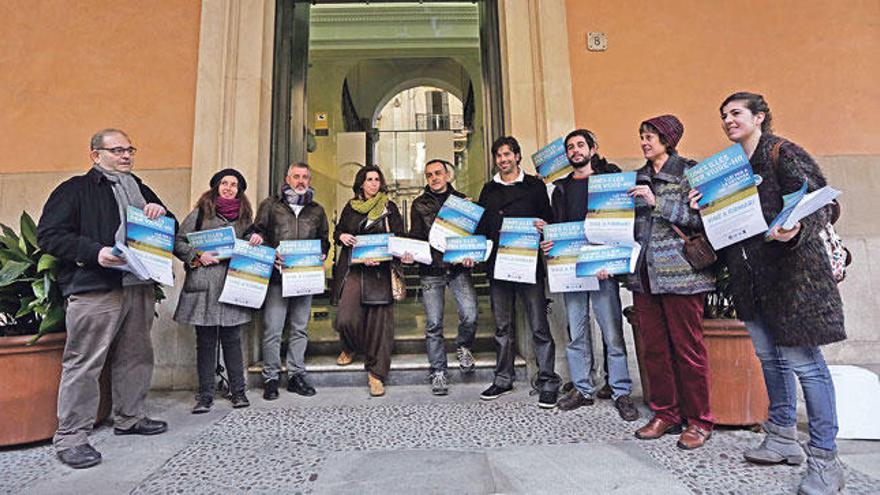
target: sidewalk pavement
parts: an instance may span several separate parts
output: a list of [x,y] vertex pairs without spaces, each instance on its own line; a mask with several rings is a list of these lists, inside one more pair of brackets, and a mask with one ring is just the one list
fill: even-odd
[[[249,393],[253,406],[233,411],[227,401],[219,398],[210,414],[191,415],[192,393],[182,392],[152,393],[148,402],[151,416],[169,421],[169,433],[151,437],[114,436],[109,425],[96,430],[90,440],[105,458],[101,466],[76,471],[59,463],[49,442],[13,449],[0,449],[0,493],[48,494],[259,493],[601,493],[656,494],[715,493],[770,494],[794,493],[805,466],[753,466],[742,460],[741,451],[760,443],[761,435],[747,430],[718,429],[704,448],[688,452],[677,449],[675,434],[653,441],[636,441],[632,432],[647,420],[647,408],[641,407],[643,418],[635,423],[622,422],[609,400],[569,412],[539,409],[524,386],[492,403],[477,399],[483,385],[457,385],[447,397],[433,397],[427,385],[388,387],[386,397],[369,399],[366,388],[319,388],[317,397],[303,398],[283,391],[279,401],[263,402],[257,389]],[[880,494],[880,442],[840,441],[840,451],[848,473],[847,494]]]

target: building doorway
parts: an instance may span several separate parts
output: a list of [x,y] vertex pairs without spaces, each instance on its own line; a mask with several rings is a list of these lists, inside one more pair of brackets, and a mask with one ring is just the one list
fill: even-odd
[[[278,0],[276,7],[276,44],[273,80],[271,182],[273,190],[280,185],[289,163],[301,160],[310,163],[316,196],[327,212],[332,227],[352,193],[351,187],[356,170],[369,163],[382,167],[392,196],[408,220],[409,206],[425,185],[423,170],[426,160],[439,157],[454,164],[454,187],[476,198],[491,169],[488,151],[492,138],[502,133],[501,93],[496,1],[490,0],[475,2],[426,1],[406,2],[321,1]],[[417,290],[412,290],[406,302],[395,305],[396,352],[423,352],[424,315]],[[310,354],[330,354],[335,348],[339,338],[331,328],[335,310],[325,298],[316,298],[310,328]],[[487,287],[483,279],[480,298],[481,328],[491,329]],[[453,335],[458,322],[455,305],[450,299],[445,317],[449,334]],[[419,285],[417,275],[408,280],[410,287]]]

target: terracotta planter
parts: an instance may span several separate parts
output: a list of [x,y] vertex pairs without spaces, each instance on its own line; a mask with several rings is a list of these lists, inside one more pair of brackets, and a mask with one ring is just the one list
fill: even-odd
[[[32,336],[0,337],[0,412],[0,447],[46,440],[53,436],[57,428],[57,401],[61,370],[61,361],[66,338],[66,333],[56,333],[43,336],[37,343],[31,346],[25,345]],[[110,376],[106,367],[101,377],[101,401],[96,422],[104,421],[110,410],[109,381]]]
[[[755,355],[750,336],[743,323],[737,319],[703,320],[703,332],[709,358],[710,380],[710,403],[712,412],[716,418],[717,424],[734,426],[758,424],[766,420],[769,402],[760,363]],[[634,312],[624,311],[633,331],[644,400],[646,404],[650,399],[650,378],[643,369],[643,347]]]
[[750,336],[743,323],[738,320],[720,319],[722,320],[704,320],[703,325],[704,338],[709,356],[710,380],[710,400],[712,411],[719,425],[751,425],[760,423],[767,420],[769,402],[760,362],[756,356]]
[[31,346],[25,345],[31,336],[0,337],[0,421],[0,446],[5,446],[44,440],[52,437],[57,429],[57,400],[61,369],[61,359],[65,343],[66,333],[48,334]]

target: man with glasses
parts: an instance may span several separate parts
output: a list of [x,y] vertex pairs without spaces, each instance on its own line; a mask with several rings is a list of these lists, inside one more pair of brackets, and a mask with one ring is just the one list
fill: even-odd
[[93,426],[99,402],[99,378],[106,359],[110,360],[114,417],[114,434],[119,435],[154,435],[167,431],[167,423],[146,417],[145,402],[153,371],[153,350],[150,336],[155,304],[154,281],[142,281],[129,272],[114,269],[125,264],[125,260],[114,253],[114,244],[125,242],[125,212],[128,205],[141,209],[149,219],[168,214],[157,195],[131,172],[136,151],[126,133],[117,129],[105,129],[92,136],[89,156],[93,166],[86,174],[66,180],[52,192],[44,207],[37,231],[38,243],[44,251],[60,259],[59,287],[67,301],[65,322],[67,331],[58,401],[58,429],[54,438],[54,445],[60,461],[74,468],[88,468],[101,462],[101,454],[89,444],[87,436]]
[[[268,400],[277,400],[281,360],[280,354],[282,334],[286,323],[288,330],[288,347],[286,361],[288,376],[287,391],[308,397],[316,394],[316,390],[307,378],[304,360],[308,341],[307,327],[311,316],[312,294],[283,298],[281,278],[278,270],[273,270],[263,311],[264,328],[263,339],[263,399]],[[310,188],[311,174],[309,166],[305,163],[299,162],[291,164],[277,197],[269,197],[260,204],[254,223],[248,232],[252,245],[264,242],[270,247],[277,247],[280,241],[320,239],[322,255],[325,259],[330,247],[328,220],[323,207],[314,200],[314,189]]]
[[[460,369],[464,373],[473,373],[475,365],[471,349],[476,333],[477,305],[476,294],[471,278],[470,268],[462,265],[443,265],[443,253],[431,247],[432,261],[430,265],[419,264],[420,281],[426,317],[426,345],[430,369],[431,386],[433,395],[447,395],[448,388],[447,362],[443,332],[443,321],[445,301],[445,287],[450,288],[458,306],[459,322],[456,344],[456,351]],[[413,200],[411,211],[410,237],[426,240],[436,217],[447,198],[451,195],[464,198],[464,194],[456,191],[450,182],[450,164],[444,160],[434,159],[425,164],[426,185],[422,194]],[[406,263],[413,263],[413,258],[408,255],[401,260]]]

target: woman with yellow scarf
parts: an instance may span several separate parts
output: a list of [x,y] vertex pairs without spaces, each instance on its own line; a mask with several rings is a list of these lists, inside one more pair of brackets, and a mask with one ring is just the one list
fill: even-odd
[[340,250],[334,267],[333,282],[333,298],[338,305],[335,327],[340,336],[342,351],[337,359],[337,364],[346,365],[352,363],[354,353],[363,354],[365,368],[369,373],[369,389],[372,396],[384,396],[384,383],[388,376],[394,339],[394,322],[391,277],[392,264],[399,261],[371,262],[359,264],[351,264],[352,247],[357,244],[357,235],[389,233],[401,236],[404,231],[403,220],[397,205],[388,198],[384,176],[379,168],[371,165],[361,168],[356,175],[352,189],[355,195],[347,204],[340,215],[334,233],[334,241]]

